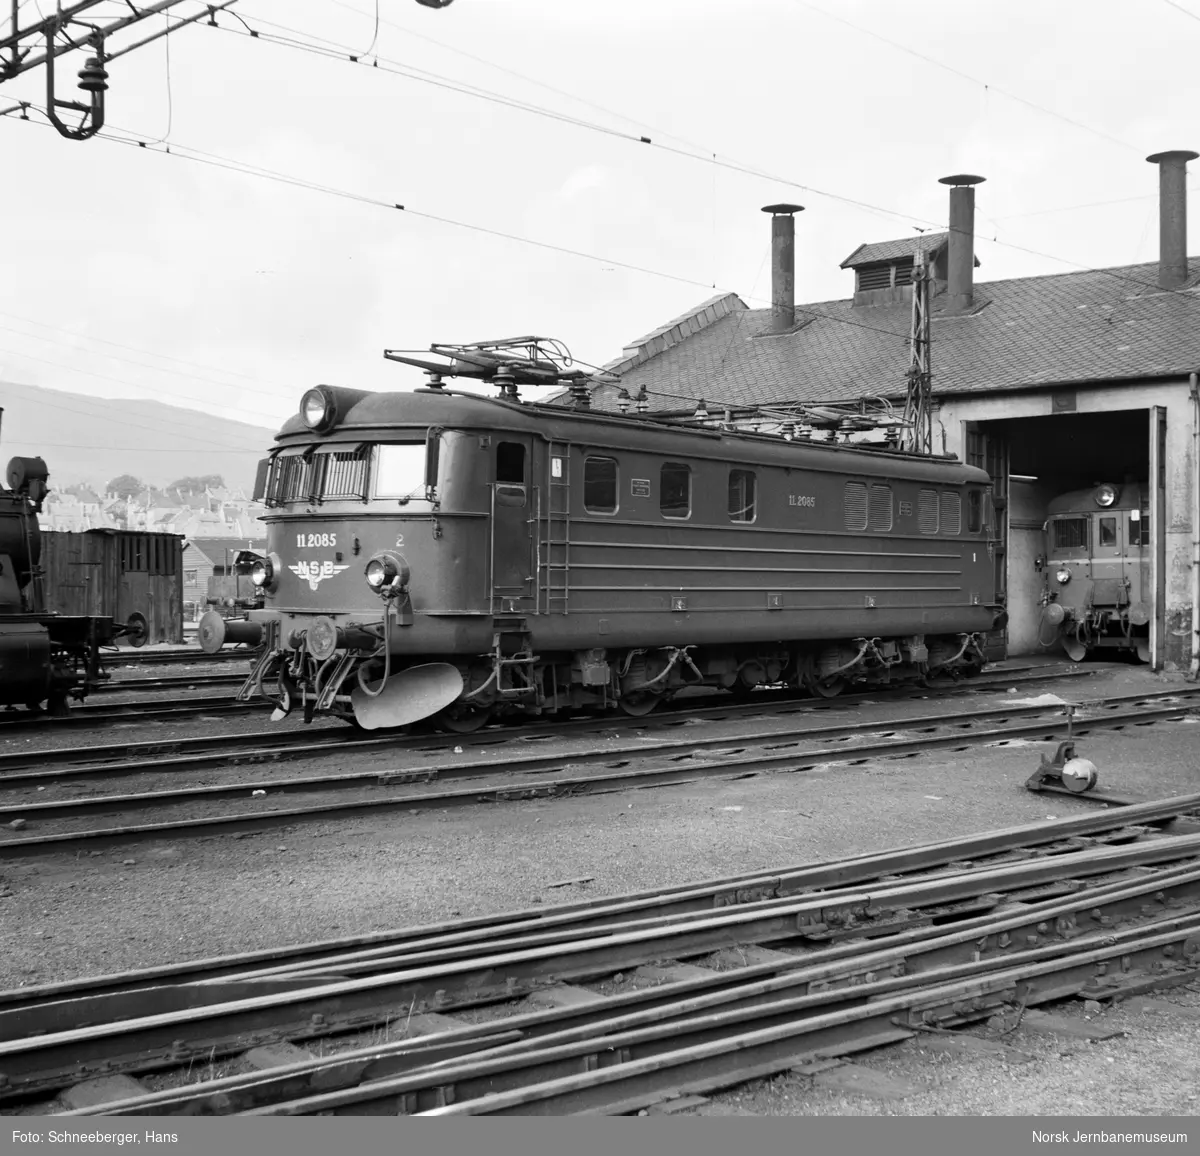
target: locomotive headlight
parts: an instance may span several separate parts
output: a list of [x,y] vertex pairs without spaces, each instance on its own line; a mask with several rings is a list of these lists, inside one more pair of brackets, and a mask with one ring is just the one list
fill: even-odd
[[1070,570],[1063,568],[1056,571],[1056,580],[1061,585],[1065,585],[1070,581],[1071,575]]
[[316,432],[324,432],[333,426],[337,416],[335,400],[329,391],[319,387],[307,391],[301,401],[300,412],[302,419],[308,427]]
[[404,558],[391,552],[383,552],[370,559],[364,571],[367,584],[373,591],[386,597],[393,593],[403,589],[408,585],[410,574],[409,568]]
[[365,571],[366,580],[371,589],[377,592],[381,589],[387,580],[387,571],[381,559],[372,559],[368,564]]
[[250,576],[253,583],[256,587],[266,587],[270,582],[273,575],[273,568],[269,559],[260,557],[252,566],[250,570]]
[[278,584],[281,567],[280,559],[276,554],[272,553],[264,557],[260,557],[250,566],[249,575],[252,582],[261,593],[272,593]]
[[1094,498],[1098,506],[1103,507],[1109,507],[1113,505],[1117,499],[1118,493],[1115,487],[1108,484],[1100,486],[1095,492]]

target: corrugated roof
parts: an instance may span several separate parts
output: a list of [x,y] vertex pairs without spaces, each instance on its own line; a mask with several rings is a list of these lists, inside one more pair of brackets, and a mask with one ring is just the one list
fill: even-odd
[[[1200,258],[1192,258],[1185,290],[1167,294],[1156,289],[1156,263],[976,284],[974,313],[957,316],[939,315],[945,296],[934,297],[932,313],[932,364],[934,393],[994,392],[1058,383],[1082,383],[1185,375],[1200,368]],[[621,385],[634,393],[643,383],[659,408],[679,407],[678,398],[741,403],[845,401],[871,396],[903,396],[909,359],[910,302],[868,307],[841,300],[797,306],[797,318],[813,317],[811,324],[784,336],[762,337],[770,310],[735,310],[625,373]],[[614,410],[617,386],[604,386],[593,393],[593,405]]]

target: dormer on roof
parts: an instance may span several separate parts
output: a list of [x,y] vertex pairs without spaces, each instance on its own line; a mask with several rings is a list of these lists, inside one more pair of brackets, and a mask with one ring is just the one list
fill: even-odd
[[[894,305],[910,299],[915,259],[922,249],[932,267],[934,295],[945,290],[948,274],[948,231],[909,238],[862,245],[841,263],[840,267],[853,269],[856,277],[853,305]],[[973,264],[978,268],[980,263],[976,257]]]

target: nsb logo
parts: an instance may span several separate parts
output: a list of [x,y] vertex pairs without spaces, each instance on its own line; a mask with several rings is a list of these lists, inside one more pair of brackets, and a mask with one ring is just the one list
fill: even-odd
[[307,581],[312,591],[317,591],[321,580],[332,577],[349,568],[348,565],[336,565],[331,561],[327,560],[322,562],[314,561],[302,561],[288,567],[299,579]]

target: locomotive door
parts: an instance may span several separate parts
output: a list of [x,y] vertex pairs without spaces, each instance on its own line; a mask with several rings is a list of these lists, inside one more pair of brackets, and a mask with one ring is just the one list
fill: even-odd
[[[976,423],[964,423],[966,427],[966,464],[986,470],[992,482],[992,504],[994,515],[989,551],[993,561],[995,602],[1002,608],[1008,607],[1008,574],[1007,569],[1009,518],[1009,447],[1006,437],[980,429]],[[986,636],[985,657],[988,662],[1003,661],[1007,656],[1007,630],[990,631]]]
[[525,613],[533,610],[535,586],[533,555],[534,510],[531,477],[531,438],[514,435],[496,437],[492,458],[490,575],[491,589],[491,610],[493,614]]

